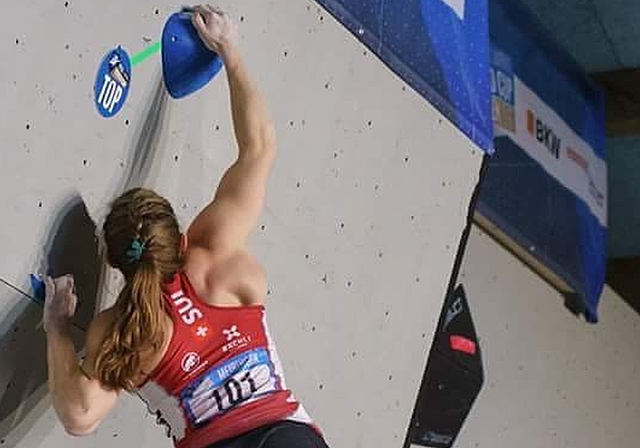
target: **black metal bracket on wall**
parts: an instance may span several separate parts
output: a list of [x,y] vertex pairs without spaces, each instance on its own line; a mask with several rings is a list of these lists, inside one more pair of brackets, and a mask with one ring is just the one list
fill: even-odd
[[478,182],[475,187],[468,211],[466,225],[462,233],[454,262],[437,328],[429,354],[427,363],[403,446],[408,448],[413,444],[424,446],[442,448],[451,448],[482,386],[484,378],[481,353],[464,288],[458,282],[461,267],[473,224],[473,218],[480,194],[480,189],[487,171],[487,164],[489,156],[485,155],[480,169]]

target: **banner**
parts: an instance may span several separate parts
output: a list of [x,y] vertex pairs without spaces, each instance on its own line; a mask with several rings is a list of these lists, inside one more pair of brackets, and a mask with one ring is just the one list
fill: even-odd
[[491,117],[491,108],[489,66],[488,9],[487,0],[316,0],[323,6],[397,74],[432,104],[481,148],[489,153],[493,153],[493,129]]
[[492,46],[491,69],[491,85],[496,155],[489,160],[487,173],[479,198],[478,210],[566,281],[582,299],[585,315],[590,322],[597,321],[597,307],[604,283],[606,258],[607,194],[607,171],[605,157],[604,96],[573,61],[549,37],[530,11],[513,0],[490,0],[490,34]]

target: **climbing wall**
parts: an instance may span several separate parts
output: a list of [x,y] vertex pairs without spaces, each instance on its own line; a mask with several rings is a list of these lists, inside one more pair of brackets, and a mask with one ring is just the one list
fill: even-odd
[[600,319],[598,325],[588,324],[563,309],[563,299],[557,292],[481,231],[473,229],[459,279],[465,288],[481,342],[485,366],[485,384],[456,443],[460,447],[499,447],[518,446],[524,448],[553,447],[582,448],[634,448],[639,445],[640,391],[636,384],[640,370],[640,353],[637,346],[640,317],[610,288],[606,287],[601,300]]
[[[279,152],[263,217],[250,243],[269,274],[269,319],[291,386],[335,447],[400,447],[404,437],[482,157],[470,141],[374,57],[349,32],[311,1],[239,1],[221,3],[240,24],[242,46],[252,73],[265,94],[277,124]],[[41,310],[13,288],[29,290],[28,273],[46,270],[76,274],[80,299],[75,337],[81,345],[83,328],[96,308],[108,305],[118,288],[117,276],[99,266],[100,247],[95,237],[111,198],[135,184],[152,187],[172,201],[184,227],[211,196],[223,170],[232,162],[235,151],[225,78],[221,75],[202,91],[181,101],[169,100],[161,84],[159,57],[153,57],[133,68],[130,94],[120,114],[105,120],[94,109],[92,90],[99,62],[107,51],[120,44],[133,55],[159,39],[165,19],[181,5],[164,2],[114,0],[100,4],[60,0],[7,5],[0,29],[0,51],[6,58],[0,73],[2,155],[0,201],[2,205],[0,311],[0,447],[109,447],[115,444],[143,447],[170,447],[170,443],[139,401],[124,394],[117,408],[90,438],[70,439],[58,423],[47,396],[44,336],[39,326]]]

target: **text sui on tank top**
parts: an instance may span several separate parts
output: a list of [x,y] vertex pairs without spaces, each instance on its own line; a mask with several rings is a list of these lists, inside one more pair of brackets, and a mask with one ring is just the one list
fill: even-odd
[[286,387],[281,364],[267,327],[265,306],[223,307],[210,305],[199,300],[185,273],[179,273],[164,288],[164,302],[173,322],[173,334],[167,350],[160,363],[138,392],[160,424],[165,425],[168,433],[178,448],[202,448],[218,441],[237,436],[261,426],[286,419],[314,425],[303,407]]

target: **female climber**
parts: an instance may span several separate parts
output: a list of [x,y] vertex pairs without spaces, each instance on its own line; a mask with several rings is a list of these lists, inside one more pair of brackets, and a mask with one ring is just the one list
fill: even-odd
[[126,283],[113,306],[97,315],[87,329],[85,358],[79,363],[69,334],[76,303],[73,277],[47,278],[44,316],[50,385],[55,410],[67,432],[76,436],[91,434],[110,411],[123,390],[140,396],[178,448],[327,448],[319,430],[285,384],[281,366],[265,320],[266,279],[259,263],[247,252],[247,238],[261,215],[268,177],[276,152],[274,130],[264,99],[253,84],[236,45],[236,28],[226,13],[209,5],[192,8],[192,22],[204,44],[223,58],[229,86],[234,129],[239,149],[237,159],[223,176],[211,203],[205,206],[183,235],[169,202],[152,191],[138,188],[127,192],[114,201],[103,225],[108,263],[122,272]]

